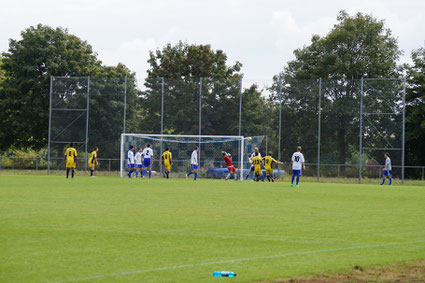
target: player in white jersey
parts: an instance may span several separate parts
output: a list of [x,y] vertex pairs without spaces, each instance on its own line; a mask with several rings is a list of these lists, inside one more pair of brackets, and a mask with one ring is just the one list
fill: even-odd
[[135,160],[136,174],[136,178],[138,177],[139,171],[142,178],[142,171],[141,173],[143,166],[143,161],[142,148],[139,148],[135,155]]
[[153,156],[153,151],[150,145],[151,144],[147,144],[145,149],[144,149],[142,153],[144,160],[143,162],[144,168],[142,172],[144,179],[146,171],[144,170],[149,170],[149,179],[151,179],[151,159]]
[[128,162],[128,166],[129,172],[128,171],[128,176],[130,179],[133,172],[135,167],[134,155],[134,151],[133,153],[134,146],[132,145],[131,144],[130,149],[127,154]]
[[384,155],[385,159],[385,167],[382,169],[383,173],[383,179],[381,184],[379,185],[384,185],[385,183],[385,179],[388,178],[389,180],[389,184],[387,185],[391,186],[392,184],[391,169],[392,171],[391,160],[387,151]]
[[194,173],[194,180],[197,180],[198,170],[199,166],[198,161],[198,153],[199,149],[200,148],[196,147],[195,148],[191,155],[191,171],[185,176],[187,177],[193,173]]
[[[250,154],[248,160],[249,158],[249,163],[251,164],[251,166],[251,167],[247,175],[246,174],[246,179],[248,179],[250,175],[251,175],[254,170],[254,165],[252,165],[251,162],[252,164],[252,158],[256,157],[255,156],[255,152],[256,154],[258,151],[258,155],[261,159],[262,158],[261,153],[260,153],[258,148],[256,147],[255,147],[253,152]],[[264,178],[263,175],[261,175],[262,179]]]
[[298,187],[299,179],[301,175],[301,170],[304,169],[305,171],[305,161],[304,156],[301,152],[302,149],[301,146],[298,146],[297,148],[297,152],[294,152],[291,159],[292,163],[292,175],[291,186],[293,186],[293,184],[295,176],[297,177],[296,182],[296,187]]

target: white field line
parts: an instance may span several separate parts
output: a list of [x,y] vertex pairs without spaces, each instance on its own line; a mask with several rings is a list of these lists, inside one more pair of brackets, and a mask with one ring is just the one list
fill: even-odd
[[420,243],[425,243],[425,240],[415,240],[417,241],[401,242],[393,242],[387,243],[366,245],[327,249],[322,249],[316,250],[295,252],[282,254],[254,257],[241,258],[218,261],[193,264],[189,264],[148,269],[136,270],[114,273],[109,273],[85,277],[80,277],[56,281],[52,281],[49,283],[60,283],[81,281],[99,279],[111,277],[118,277],[137,274],[147,273],[159,271],[180,269],[212,265],[222,264],[229,263],[233,263],[266,259],[282,258],[285,257],[303,255],[341,251],[348,250],[375,248],[391,246],[402,245],[406,245]]

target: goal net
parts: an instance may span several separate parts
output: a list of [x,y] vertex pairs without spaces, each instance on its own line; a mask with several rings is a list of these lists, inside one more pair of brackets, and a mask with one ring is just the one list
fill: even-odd
[[254,151],[255,146],[259,148],[265,136],[246,137],[240,136],[173,135],[145,134],[122,134],[121,139],[120,176],[124,177],[128,171],[127,156],[130,146],[134,145],[134,154],[140,148],[144,149],[148,143],[155,153],[151,162],[153,177],[161,177],[164,169],[162,164],[159,163],[160,157],[168,146],[172,154],[173,164],[171,170],[171,176],[183,178],[191,170],[190,158],[195,146],[199,147],[198,157],[199,169],[198,176],[202,178],[221,178],[227,175],[228,171],[222,155],[222,151],[229,153],[232,157],[233,164],[236,169],[237,177],[242,180],[241,172],[246,173],[249,168],[248,154]]

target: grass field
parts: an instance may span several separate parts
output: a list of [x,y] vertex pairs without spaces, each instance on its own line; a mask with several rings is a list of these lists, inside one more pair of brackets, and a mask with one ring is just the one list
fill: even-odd
[[425,258],[425,186],[388,186],[327,183],[301,183],[300,189],[290,188],[287,182],[267,183],[241,182],[217,180],[161,180],[122,179],[115,177],[100,177],[91,179],[80,175],[74,180],[67,180],[62,176],[0,175],[0,282],[119,282],[178,282],[223,281],[212,277],[213,270],[230,270],[237,273],[239,277],[225,280],[245,282],[313,275],[325,272],[343,272],[357,266],[378,265]]

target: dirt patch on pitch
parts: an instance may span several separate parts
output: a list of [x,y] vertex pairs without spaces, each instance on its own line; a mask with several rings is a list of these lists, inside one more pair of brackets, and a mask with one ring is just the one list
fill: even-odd
[[418,260],[383,266],[368,266],[370,267],[355,266],[349,271],[345,273],[333,273],[319,274],[310,276],[271,280],[266,282],[293,283],[325,283],[332,282],[330,283],[339,282],[407,282],[411,283],[416,282],[425,282],[425,260]]

